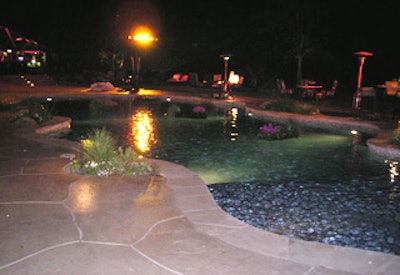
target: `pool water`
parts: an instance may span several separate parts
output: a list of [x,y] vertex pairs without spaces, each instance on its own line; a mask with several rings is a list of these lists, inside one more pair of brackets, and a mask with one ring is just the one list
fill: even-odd
[[[245,222],[267,230],[292,237],[332,244],[351,246],[400,255],[400,189],[397,162],[370,153],[359,134],[354,135],[349,133],[335,134],[301,130],[298,138],[274,141],[261,140],[257,136],[259,129],[265,122],[255,120],[240,111],[238,116],[232,117],[232,110],[216,111],[204,119],[164,116],[167,105],[160,109],[145,108],[153,113],[154,142],[150,143],[151,149],[144,156],[170,161],[184,166],[197,173],[208,185],[218,204],[229,213]],[[70,114],[73,118],[72,129],[72,140],[87,134],[88,129],[105,127],[117,137],[121,146],[132,146],[132,141],[128,138],[132,125],[132,117],[124,115],[110,116],[103,118],[74,117]],[[130,110],[130,115],[142,109],[141,106]]]

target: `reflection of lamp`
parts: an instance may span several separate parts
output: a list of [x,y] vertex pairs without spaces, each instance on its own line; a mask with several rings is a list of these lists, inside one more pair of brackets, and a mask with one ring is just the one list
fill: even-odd
[[237,129],[236,127],[236,123],[238,119],[238,112],[239,112],[238,108],[234,107],[232,107],[231,110],[231,141],[236,141],[236,139],[238,135]]
[[233,54],[221,54],[220,57],[221,58],[224,60],[224,76],[222,90],[223,94],[220,94],[220,98],[224,98],[228,97],[229,93],[229,89],[228,72],[228,64],[229,60],[232,55]]
[[134,147],[141,153],[146,153],[151,150],[151,146],[157,141],[154,137],[154,124],[152,116],[150,111],[146,110],[141,110],[134,114],[131,119],[130,128],[130,132],[131,142]]
[[357,89],[354,95],[353,100],[353,108],[357,108],[356,109],[360,108],[361,100],[361,88],[362,76],[363,68],[366,57],[373,56],[373,54],[369,52],[363,51],[359,51],[361,52],[355,52],[354,55],[358,56],[359,66],[358,76],[357,83]]

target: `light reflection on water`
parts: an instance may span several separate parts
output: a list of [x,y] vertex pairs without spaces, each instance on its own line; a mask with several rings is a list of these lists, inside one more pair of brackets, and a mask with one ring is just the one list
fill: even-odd
[[151,112],[150,110],[137,110],[131,117],[129,125],[129,131],[128,138],[132,146],[140,155],[150,152],[152,147],[157,141],[155,138],[155,134],[154,123]]

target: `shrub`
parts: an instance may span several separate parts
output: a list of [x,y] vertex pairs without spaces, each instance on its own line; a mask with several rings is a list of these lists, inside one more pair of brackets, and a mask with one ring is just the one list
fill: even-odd
[[298,137],[299,133],[297,129],[292,125],[284,126],[272,125],[272,123],[262,125],[259,129],[258,137],[261,139],[270,140],[278,140],[282,139]]
[[197,113],[197,114],[201,113],[205,113],[206,111],[206,109],[202,106],[196,106],[192,109],[193,113]]
[[391,141],[390,139],[391,144],[398,146],[400,146],[400,129],[398,128],[394,130],[391,136]]
[[52,119],[53,115],[52,116],[52,111],[49,105],[47,104],[35,101],[31,100],[33,101],[28,101],[28,112],[27,116],[30,117],[35,120],[37,124],[40,124]]
[[115,149],[116,143],[114,139],[110,134],[110,133],[104,129],[97,129],[93,130],[93,132],[89,134],[88,139],[83,141],[84,153],[84,159],[99,162],[104,160],[111,159],[116,155]]
[[103,117],[113,110],[118,106],[118,102],[115,101],[110,99],[98,98],[100,99],[97,99],[91,100],[89,107],[90,111],[92,117]]
[[70,163],[69,166],[70,171],[77,174],[105,176],[114,175],[124,175],[129,176],[133,175],[154,174],[156,173],[156,168],[151,166],[138,156],[139,155],[130,148],[124,148],[120,147],[116,148],[116,142],[109,132],[104,129],[98,129],[89,134],[88,139],[83,142],[83,160],[75,160]]
[[288,98],[280,98],[275,101],[269,103],[265,108],[269,110],[283,112],[295,113],[300,114],[312,114],[316,112],[317,112],[317,108],[318,107],[303,103],[300,103],[292,99]]

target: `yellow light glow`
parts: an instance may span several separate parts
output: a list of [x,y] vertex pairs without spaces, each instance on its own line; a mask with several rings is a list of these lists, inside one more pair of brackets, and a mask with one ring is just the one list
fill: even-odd
[[239,109],[235,107],[232,107],[229,113],[230,113],[231,117],[230,122],[230,136],[231,136],[230,140],[232,141],[236,141],[238,136],[238,133],[236,127],[237,126],[236,123],[238,119]]
[[82,141],[81,139],[81,143],[82,143],[84,148],[87,148],[92,146],[93,144],[91,140],[87,139],[83,139]]
[[144,43],[148,43],[154,41],[155,39],[154,37],[146,33],[142,33],[142,34],[135,35],[133,38],[134,40]]
[[150,110],[141,110],[132,116],[130,126],[130,140],[133,147],[142,153],[146,153],[150,151],[152,145],[156,143],[156,140],[154,136],[154,122]]
[[137,95],[142,96],[158,96],[162,95],[162,92],[160,90],[144,89],[145,88],[141,89],[140,90],[137,94]]

